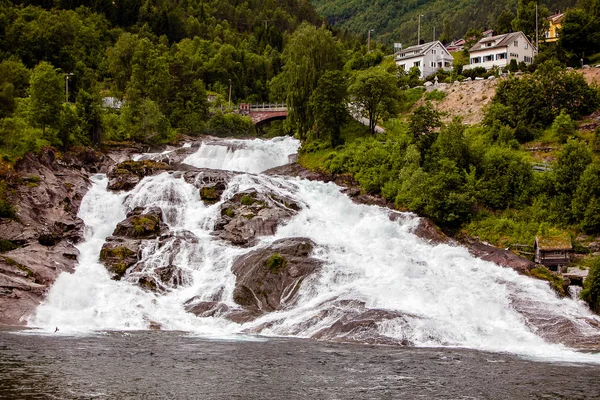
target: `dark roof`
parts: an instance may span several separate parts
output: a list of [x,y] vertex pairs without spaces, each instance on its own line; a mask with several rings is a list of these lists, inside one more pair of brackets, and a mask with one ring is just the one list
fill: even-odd
[[566,235],[558,235],[556,236],[540,236],[536,237],[536,241],[537,245],[540,250],[545,250],[549,251],[554,250],[572,250],[572,245],[570,236]]
[[[515,32],[513,33],[503,34],[490,37],[484,37],[470,49],[470,53],[471,52],[482,50],[487,50],[501,47],[505,47],[515,40],[524,35],[520,32]],[[496,42],[491,46],[487,47],[484,45],[491,42]]]

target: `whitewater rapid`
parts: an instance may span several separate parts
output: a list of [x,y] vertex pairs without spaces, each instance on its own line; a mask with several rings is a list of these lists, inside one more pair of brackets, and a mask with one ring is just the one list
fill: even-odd
[[[50,290],[47,299],[28,324],[49,332],[59,326],[62,333],[87,333],[108,330],[141,330],[157,324],[166,330],[178,330],[218,338],[240,338],[246,331],[268,336],[310,337],[333,324],[349,310],[339,305],[362,301],[368,309],[392,310],[404,316],[378,321],[378,333],[399,342],[405,340],[420,346],[449,346],[518,354],[552,360],[600,362],[600,355],[578,353],[563,346],[545,342],[515,304],[543,314],[548,318],[561,317],[581,326],[583,318],[599,321],[580,301],[558,298],[545,282],[521,276],[514,271],[474,258],[462,247],[429,243],[411,233],[418,223],[417,216],[405,214],[393,222],[389,217],[389,210],[380,207],[354,204],[335,184],[258,174],[264,170],[287,163],[288,156],[297,152],[300,143],[290,137],[271,140],[224,140],[219,143],[203,144],[184,161],[194,167],[244,171],[231,179],[222,201],[247,188],[289,197],[301,205],[301,211],[271,237],[263,237],[257,246],[265,246],[281,238],[306,237],[317,243],[313,256],[323,261],[323,268],[302,283],[296,304],[286,310],[266,314],[251,322],[239,324],[217,317],[199,318],[185,311],[183,303],[194,297],[205,301],[216,298],[233,308],[235,277],[231,271],[233,260],[249,251],[216,239],[209,234],[220,212],[220,203],[209,206],[202,203],[197,188],[168,173],[146,178],[129,193],[113,193],[106,189],[107,177],[95,175],[92,188],[83,199],[79,214],[86,226],[85,241],[79,245],[80,263],[73,274],[63,273]],[[104,240],[132,208],[159,206],[171,231],[192,233],[199,240],[186,242],[179,247],[159,246],[152,240],[143,245],[143,261],[152,267],[175,263],[187,276],[186,284],[165,294],[154,294],[124,281],[114,281],[98,260]]]

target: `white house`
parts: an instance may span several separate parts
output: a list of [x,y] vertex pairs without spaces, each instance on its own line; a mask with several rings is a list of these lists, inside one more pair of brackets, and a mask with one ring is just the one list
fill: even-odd
[[453,68],[453,56],[447,50],[440,41],[436,41],[418,45],[412,46],[398,52],[396,56],[396,64],[400,67],[407,71],[416,66],[421,72],[421,78],[423,79],[435,73],[440,69],[449,70]]
[[537,49],[522,32],[515,32],[506,34],[483,38],[470,49],[470,65],[465,65],[463,69],[469,69],[479,67],[483,67],[489,69],[495,66],[502,68],[508,65],[512,59],[516,59],[517,63],[524,62],[530,65],[537,54]]

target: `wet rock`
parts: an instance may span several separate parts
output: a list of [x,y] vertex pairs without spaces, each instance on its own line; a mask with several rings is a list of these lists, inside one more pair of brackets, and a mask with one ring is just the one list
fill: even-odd
[[193,185],[199,189],[200,197],[207,205],[213,204],[221,200],[221,197],[231,179],[236,174],[232,172],[204,169],[196,170],[198,169],[186,172],[183,177],[186,182]]
[[530,260],[521,257],[506,249],[499,248],[483,243],[476,239],[468,237],[460,237],[460,243],[466,247],[473,256],[483,260],[492,262],[503,267],[511,268],[521,274],[529,276],[529,272],[535,267],[535,263]]
[[232,198],[221,205],[221,217],[216,221],[214,234],[220,238],[228,241],[235,245],[244,246],[251,246],[257,244],[257,237],[275,234],[277,227],[291,218],[301,208],[293,200],[272,194],[260,193],[254,190],[248,190],[237,194]]
[[187,311],[199,317],[215,317],[224,315],[230,312],[230,307],[225,304],[221,302],[215,301],[188,301],[184,306]]
[[38,304],[43,300],[48,288],[63,271],[72,272],[79,254],[74,245],[83,239],[83,223],[77,216],[81,200],[90,186],[87,174],[102,169],[107,161],[106,157],[92,150],[83,150],[70,153],[60,153],[50,148],[46,148],[35,154],[28,154],[16,163],[13,171],[5,177],[10,188],[10,197],[15,207],[16,218],[12,219],[4,218],[0,220],[0,249],[3,253],[0,259],[0,308],[0,324],[19,325],[26,323],[25,318],[33,313]]
[[310,256],[315,243],[306,238],[289,238],[279,240],[266,247],[255,250],[236,259],[233,264],[232,271],[236,277],[236,285],[233,293],[234,301],[246,310],[256,313],[276,311],[294,303],[296,294],[303,280],[319,269],[322,262]]
[[145,211],[144,207],[138,207],[127,214],[127,218],[119,223],[113,233],[113,236],[120,236],[134,238],[141,238],[148,239],[155,238],[167,232],[168,228],[163,221],[161,208],[155,207]]
[[187,272],[175,265],[171,265],[159,267],[151,267],[138,262],[127,276],[127,280],[137,284],[144,289],[160,293],[166,293],[181,286],[187,285],[191,280],[191,275]]
[[108,189],[113,190],[131,190],[145,177],[157,174],[167,170],[172,170],[171,166],[163,162],[159,162],[150,160],[146,160],[136,161],[128,160],[120,163],[111,168],[107,175],[109,179]]
[[[452,244],[456,244],[456,242],[444,234],[439,227],[430,220],[426,218],[419,218],[418,225],[412,232],[417,236],[430,242],[437,244],[441,243]],[[397,213],[395,213],[396,215],[393,214],[389,216],[391,220],[396,220],[393,218],[398,218]]]
[[133,240],[124,238],[110,237],[103,246],[100,255],[100,261],[102,262],[109,272],[113,273],[113,279],[120,280],[125,274],[127,270],[139,261],[140,240]]

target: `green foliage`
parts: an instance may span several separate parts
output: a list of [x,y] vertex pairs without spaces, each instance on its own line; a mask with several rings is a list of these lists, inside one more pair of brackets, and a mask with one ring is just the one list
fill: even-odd
[[310,97],[309,104],[315,123],[317,139],[328,139],[332,147],[341,144],[340,129],[349,117],[347,108],[348,88],[347,79],[341,71],[328,71],[323,74],[319,80],[316,88]]
[[316,88],[321,77],[326,71],[338,69],[342,66],[342,58],[340,46],[331,33],[324,26],[318,29],[305,22],[292,34],[283,52],[283,59],[285,63],[281,73],[272,81],[273,90],[283,93],[288,107],[288,122],[298,131],[300,138],[305,138],[313,124],[314,119],[310,111],[309,101],[311,95]]
[[241,197],[240,202],[242,205],[249,206],[255,203],[256,201],[256,199],[251,195],[245,195]]
[[9,197],[9,189],[7,184],[5,180],[0,180],[0,218],[15,218],[16,214],[16,211]]
[[60,115],[63,98],[63,78],[53,66],[46,62],[42,62],[36,66],[31,75],[30,82],[31,116],[33,125],[40,127],[45,131],[46,127],[57,127],[60,122]]
[[585,55],[589,56],[596,53],[600,45],[600,15],[597,4],[597,0],[594,0],[587,3],[593,3],[581,8],[575,8],[567,10],[563,19],[558,44],[560,48],[564,50],[572,65],[576,66],[580,66],[580,61]]
[[440,101],[444,100],[447,96],[447,93],[444,91],[442,91],[435,89],[432,91],[426,92],[425,95],[425,100],[430,101]]
[[575,118],[595,110],[600,103],[600,96],[597,90],[588,85],[581,74],[567,71],[550,62],[539,66],[535,73],[529,76],[504,80],[498,84],[496,94],[486,116],[485,122],[488,126],[493,124],[493,121],[498,120],[504,125],[514,128],[516,138],[522,142],[533,138],[536,130],[543,129],[551,124],[562,110]]
[[589,271],[588,277],[586,279],[584,283],[584,288],[581,292],[580,297],[589,304],[590,308],[597,312],[600,312],[600,257],[596,257],[593,261]]
[[249,117],[236,114],[230,114],[216,113],[209,121],[205,132],[213,136],[224,137],[247,137],[256,135],[255,127],[252,121]]
[[137,216],[133,217],[131,221],[135,231],[137,235],[142,236],[150,234],[158,233],[160,230],[159,220],[157,216],[151,215],[144,215],[142,216]]
[[421,99],[425,90],[424,88],[412,88],[410,89],[404,90],[403,98],[401,99],[399,107],[399,113],[407,113],[410,111],[417,101]]
[[600,232],[600,161],[595,161],[588,165],[579,180],[576,191],[571,204],[573,215],[576,221],[580,221],[581,228],[586,232],[592,234]]
[[120,136],[122,140],[128,140],[132,139],[139,142],[153,144],[161,144],[171,142],[175,137],[175,133],[171,128],[169,121],[162,113],[158,104],[147,98],[140,101],[133,101],[128,103],[121,109],[120,122]]
[[0,253],[2,253],[16,249],[17,247],[14,243],[8,240],[2,239],[0,239]]
[[200,191],[200,198],[204,201],[208,203],[213,203],[217,202],[220,198],[216,191],[217,190],[213,187],[209,187],[205,186]]
[[554,134],[558,139],[560,143],[566,143],[568,138],[575,134],[576,128],[576,123],[571,118],[563,109],[560,114],[556,117],[551,127]]
[[279,254],[280,253],[276,253],[272,255],[266,260],[264,265],[266,269],[267,269],[272,273],[276,274],[278,273],[285,268],[287,262],[286,258]]
[[355,74],[353,82],[348,89],[351,101],[356,108],[355,112],[369,120],[369,131],[374,134],[377,123],[380,118],[387,118],[396,114],[398,110],[398,102],[401,98],[401,94],[396,85],[396,78],[388,72],[379,68],[374,68],[364,71],[359,71]]
[[429,101],[422,106],[418,107],[411,115],[409,118],[409,133],[415,140],[422,155],[429,149],[437,137],[434,129],[441,126],[441,120],[439,112],[434,108]]

